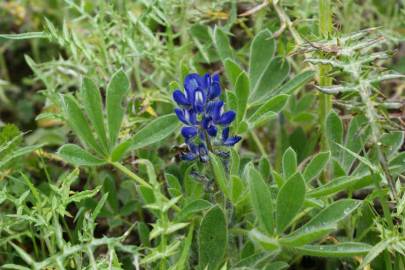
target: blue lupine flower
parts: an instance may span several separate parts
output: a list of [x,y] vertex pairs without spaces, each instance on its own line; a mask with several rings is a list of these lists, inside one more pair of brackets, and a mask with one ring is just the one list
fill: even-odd
[[[224,102],[220,99],[221,91],[218,73],[212,76],[208,73],[203,76],[194,73],[186,76],[184,83],[184,87],[185,91],[175,90],[173,94],[173,98],[180,107],[174,110],[178,118],[184,125],[181,130],[181,134],[185,139],[185,141],[188,146],[189,152],[184,154],[182,158],[186,160],[193,160],[198,158],[205,163],[208,159],[208,155],[209,151],[214,151],[211,146],[232,146],[241,140],[240,136],[229,137],[229,125],[234,121],[236,114],[233,110],[224,112]],[[217,138],[218,130],[222,130],[222,135],[220,139]]]

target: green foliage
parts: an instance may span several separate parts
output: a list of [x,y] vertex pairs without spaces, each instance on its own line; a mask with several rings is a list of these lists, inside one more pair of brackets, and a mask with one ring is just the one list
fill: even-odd
[[[328,0],[266,1],[261,4],[256,1],[71,1],[10,1],[0,3],[0,202],[0,264],[2,269],[140,269],[181,270],[304,269],[310,260],[312,269],[375,269],[404,270],[405,248],[404,132],[401,116],[404,83],[402,51],[404,20],[404,4],[394,0],[332,1]],[[237,112],[229,132],[243,138],[235,147],[225,147],[221,141],[221,124],[208,161],[184,161],[180,158],[188,150],[178,137],[182,126],[174,112],[173,91],[185,88],[182,84],[187,73],[220,74],[221,99],[226,100],[224,109]]]

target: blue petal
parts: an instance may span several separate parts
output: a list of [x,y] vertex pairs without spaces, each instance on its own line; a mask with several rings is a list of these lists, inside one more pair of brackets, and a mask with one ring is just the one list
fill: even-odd
[[187,153],[183,153],[181,156],[181,159],[184,160],[190,161],[195,160],[195,159],[197,155],[193,153],[189,153],[191,152]]
[[187,113],[187,118],[190,123],[190,124],[195,125],[197,124],[197,117],[196,113],[192,110],[189,110],[187,111],[188,115]]
[[230,131],[229,127],[225,127],[227,128],[223,129],[222,134],[222,141],[226,141],[228,139],[229,135],[229,131]]
[[241,139],[241,137],[239,136],[233,136],[235,137],[231,137],[229,138],[225,141],[222,143],[226,146],[232,146],[239,142]]
[[221,115],[222,108],[224,104],[223,101],[214,101],[216,102],[211,102],[208,110],[207,111],[214,121],[215,122],[219,120]]
[[175,112],[179,120],[185,124],[189,124],[184,112],[182,109],[177,108],[176,107]]
[[212,120],[213,119],[209,116],[204,116],[201,122],[201,124],[204,129],[208,129],[208,127],[209,127]]
[[179,90],[175,90],[173,93],[173,98],[176,102],[177,104],[187,106],[185,105],[190,105],[189,101],[188,100],[184,94]]
[[187,139],[192,138],[196,136],[198,132],[198,129],[195,127],[183,127],[181,131],[181,134]]
[[195,91],[200,85],[199,86],[200,77],[199,75],[195,73],[191,73],[186,76],[184,82],[184,88],[188,91]]
[[218,73],[214,74],[212,77],[212,81],[218,83],[220,82],[220,77]]
[[206,96],[202,90],[201,89],[197,89],[194,94],[194,99],[195,97],[194,103],[194,107],[197,113],[199,113],[203,112],[205,106],[206,100]]
[[205,144],[201,143],[200,145],[199,143],[199,152],[200,160],[203,162],[207,162],[208,160],[208,150]]
[[209,88],[208,97],[209,100],[212,100],[219,96],[220,96],[221,92],[221,89],[219,83],[215,82],[213,82]]
[[217,134],[217,128],[213,125],[210,126],[206,129],[208,134],[212,137],[215,137]]
[[190,143],[189,142],[188,147],[191,153],[198,154],[198,149],[197,145],[193,143]]
[[230,111],[223,113],[220,118],[218,122],[218,124],[224,125],[228,125],[235,119],[236,113],[233,111]]
[[200,77],[200,85],[201,89],[205,89],[204,90],[208,88],[210,84],[211,80],[211,77],[209,73],[206,73],[204,76]]

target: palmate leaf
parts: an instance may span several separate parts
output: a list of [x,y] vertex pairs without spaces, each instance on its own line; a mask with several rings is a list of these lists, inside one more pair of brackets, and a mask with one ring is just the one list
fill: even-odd
[[74,97],[70,95],[66,95],[63,99],[64,103],[64,111],[68,122],[70,126],[75,133],[81,140],[85,145],[97,153],[101,156],[107,154],[105,149],[102,148],[95,138],[87,120],[78,103]]
[[66,161],[77,166],[99,166],[105,164],[105,161],[95,156],[78,146],[73,144],[66,144],[59,148],[57,153]]
[[102,144],[105,149],[109,149],[109,143],[107,137],[105,125],[104,120],[102,100],[100,92],[98,88],[93,81],[85,77],[82,84],[81,93],[83,101],[83,106],[87,115],[95,130],[98,138]]
[[[61,147],[58,152],[64,160],[77,166],[98,166],[113,161],[117,161],[124,156],[127,151],[138,149],[157,142],[165,138],[178,128],[179,122],[174,114],[170,114],[157,118],[140,130],[130,139],[123,142],[114,148],[120,131],[126,108],[123,104],[129,88],[129,80],[123,71],[119,70],[113,76],[107,87],[106,108],[104,113],[101,95],[97,87],[94,82],[87,78],[83,80],[81,92],[85,114],[80,107],[76,99],[72,95],[67,95],[63,98],[64,110],[67,121],[75,133],[81,140],[87,148],[86,150],[74,145],[66,145]],[[97,137],[93,134],[93,128]]]
[[112,160],[116,161],[123,157],[128,151],[135,150],[161,141],[166,138],[176,130],[177,130],[180,124],[175,114],[169,114],[157,118],[148,123],[145,127],[141,128],[132,138],[119,144],[113,151],[112,156]]

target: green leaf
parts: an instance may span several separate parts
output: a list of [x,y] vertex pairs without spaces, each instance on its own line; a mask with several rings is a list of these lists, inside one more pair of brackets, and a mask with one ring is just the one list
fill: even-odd
[[288,62],[284,59],[280,57],[275,57],[263,72],[256,84],[257,85],[251,86],[249,102],[252,104],[260,104],[275,94],[274,90],[286,79],[289,74],[290,70],[290,66]]
[[342,144],[343,138],[343,125],[340,119],[340,118],[336,112],[332,110],[328,115],[326,121],[326,136],[328,140],[331,151],[333,157],[339,158],[341,152],[335,143]]
[[263,117],[270,115],[268,114],[274,115],[282,110],[286,104],[288,100],[289,96],[287,95],[278,95],[271,98],[266,102],[259,107],[249,118],[248,121],[254,125],[258,122],[262,121]]
[[390,245],[394,242],[398,241],[400,240],[396,237],[390,237],[392,238],[385,239],[381,241],[375,245],[370,249],[368,253],[364,258],[360,265],[358,266],[357,270],[359,270],[363,269],[369,264],[377,257],[386,250],[387,250]]
[[231,110],[237,111],[238,109],[238,99],[235,93],[235,92],[230,91],[226,91],[226,103],[227,107]]
[[215,180],[219,188],[224,194],[227,198],[231,198],[230,197],[229,187],[224,167],[222,163],[222,160],[214,154],[210,154],[210,158],[214,175]]
[[240,158],[240,157],[237,151],[233,148],[231,148],[230,151],[230,162],[231,160],[230,169],[230,174],[233,175],[237,175],[239,174]]
[[7,155],[0,160],[0,169],[1,169],[15,159],[21,157],[30,153],[42,147],[44,145],[33,145],[31,146],[26,146],[13,151],[13,152]]
[[310,182],[310,181],[318,176],[323,170],[328,162],[330,158],[330,152],[321,152],[316,155],[308,164],[305,169],[303,174],[306,182]]
[[371,245],[363,243],[351,242],[347,242],[343,243],[340,243],[332,245],[303,245],[305,246],[295,248],[295,250],[302,255],[310,256],[323,257],[349,257],[360,256],[364,255],[368,253],[372,247]]
[[231,178],[231,200],[234,205],[236,205],[239,201],[245,189],[245,186],[240,177],[236,175],[232,175]]
[[258,171],[254,168],[252,164],[249,164],[247,170],[247,174],[250,196],[251,204],[254,212],[258,220],[261,225],[269,234],[273,234],[273,204],[271,194],[269,189],[267,185]]
[[21,259],[25,261],[28,265],[34,265],[35,263],[34,259],[23,249],[18,246],[11,241],[9,242],[8,242],[15,250]]
[[78,146],[73,144],[66,144],[61,147],[60,147],[58,151],[58,155],[64,160],[76,166],[99,166],[105,164],[105,161],[96,157],[90,153]]
[[301,208],[304,202],[305,194],[305,183],[303,178],[300,173],[296,173],[287,180],[279,191],[276,202],[276,212],[277,230],[280,235],[295,217]]
[[81,91],[82,96],[85,110],[90,120],[93,125],[99,139],[102,143],[104,148],[108,151],[109,146],[106,131],[104,120],[102,100],[101,95],[99,90],[93,81],[87,78],[83,80]]
[[220,27],[216,26],[214,30],[214,42],[217,49],[218,54],[220,57],[222,62],[224,63],[227,58],[234,59],[234,52],[230,44],[229,39],[227,35]]
[[288,178],[292,175],[296,173],[297,169],[297,156],[294,150],[290,147],[285,151],[282,158],[282,162],[283,174],[284,178]]
[[178,220],[183,220],[188,218],[193,214],[197,213],[201,211],[209,208],[212,207],[212,204],[208,201],[201,199],[196,199],[186,204],[181,210],[178,214],[177,219]]
[[[368,120],[363,114],[356,116],[350,121],[345,140],[345,146],[353,152],[358,153],[363,147],[366,142],[371,130],[368,124]],[[342,153],[342,166],[347,173],[349,171],[355,159],[356,158],[346,152]]]
[[319,187],[308,192],[308,197],[321,198],[342,191],[353,189],[358,189],[369,185],[373,183],[372,178],[368,175],[363,177],[343,176],[332,180],[326,184]]
[[280,239],[281,243],[288,246],[297,246],[306,244],[323,237],[324,236],[337,228],[338,222],[344,219],[360,206],[361,202],[356,200],[348,199],[344,199],[335,202],[331,204],[320,212],[307,223],[292,233],[287,236],[286,238]]
[[194,225],[192,224],[189,229],[189,231],[183,245],[182,251],[180,256],[175,265],[174,265],[168,270],[181,270],[186,269],[187,264],[187,260],[190,255],[194,229]]
[[404,132],[402,131],[391,131],[393,132],[383,134],[381,137],[380,141],[382,144],[388,158],[392,157],[400,149],[403,144],[404,140]]
[[251,238],[254,242],[258,242],[261,246],[261,247],[267,251],[271,251],[275,250],[279,248],[279,245],[276,239],[269,237],[266,235],[255,229],[254,229],[249,232],[249,238]]
[[292,94],[297,90],[306,85],[309,81],[313,79],[315,72],[313,71],[304,71],[288,81],[288,82],[283,85],[276,90],[274,94],[288,94],[288,95]]
[[232,86],[235,87],[237,79],[242,72],[244,72],[240,66],[233,60],[229,58],[226,58],[224,64],[225,73]]
[[208,211],[201,221],[200,229],[198,234],[199,256],[199,264],[201,269],[205,269],[206,266],[208,270],[216,270],[222,265],[224,258],[227,246],[228,237],[226,216],[221,208],[217,205],[208,210]]
[[342,149],[357,159],[362,163],[368,167],[369,167],[369,169],[375,172],[376,170],[377,172],[377,167],[373,164],[366,158],[362,156],[358,155],[360,154],[355,153],[349,149],[341,145],[336,143],[336,147]]
[[25,32],[27,33],[11,34],[0,34],[0,39],[19,40],[31,39],[38,38],[48,38],[48,35],[44,32]]
[[275,261],[277,262],[273,262],[269,264],[269,265],[264,268],[264,270],[282,270],[287,269],[289,268],[289,264],[285,262],[281,261]]
[[237,109],[237,123],[240,123],[244,118],[246,112],[247,106],[247,102],[249,95],[249,78],[248,78],[246,73],[242,72],[237,79],[235,88],[235,92],[237,97],[238,104]]
[[144,127],[137,132],[132,138],[118,145],[114,150],[112,156],[113,161],[116,161],[122,158],[127,152],[131,150],[135,150],[161,141],[170,135],[179,127],[180,123],[177,118],[175,114],[170,114],[162,116],[155,119],[150,122]]
[[251,45],[250,50],[249,75],[251,89],[254,89],[271,61],[274,55],[276,46],[275,40],[271,32],[267,29],[258,33],[254,38]]
[[110,145],[114,146],[116,142],[121,126],[126,109],[127,108],[123,104],[128,92],[129,88],[129,81],[123,70],[118,70],[112,77],[107,87],[106,98],[107,119],[109,134]]
[[64,99],[64,109],[68,123],[72,129],[85,145],[93,150],[99,154],[102,155],[106,154],[100,146],[96,140],[89,126],[89,124],[79,106],[76,100],[70,95],[65,95],[63,101]]

